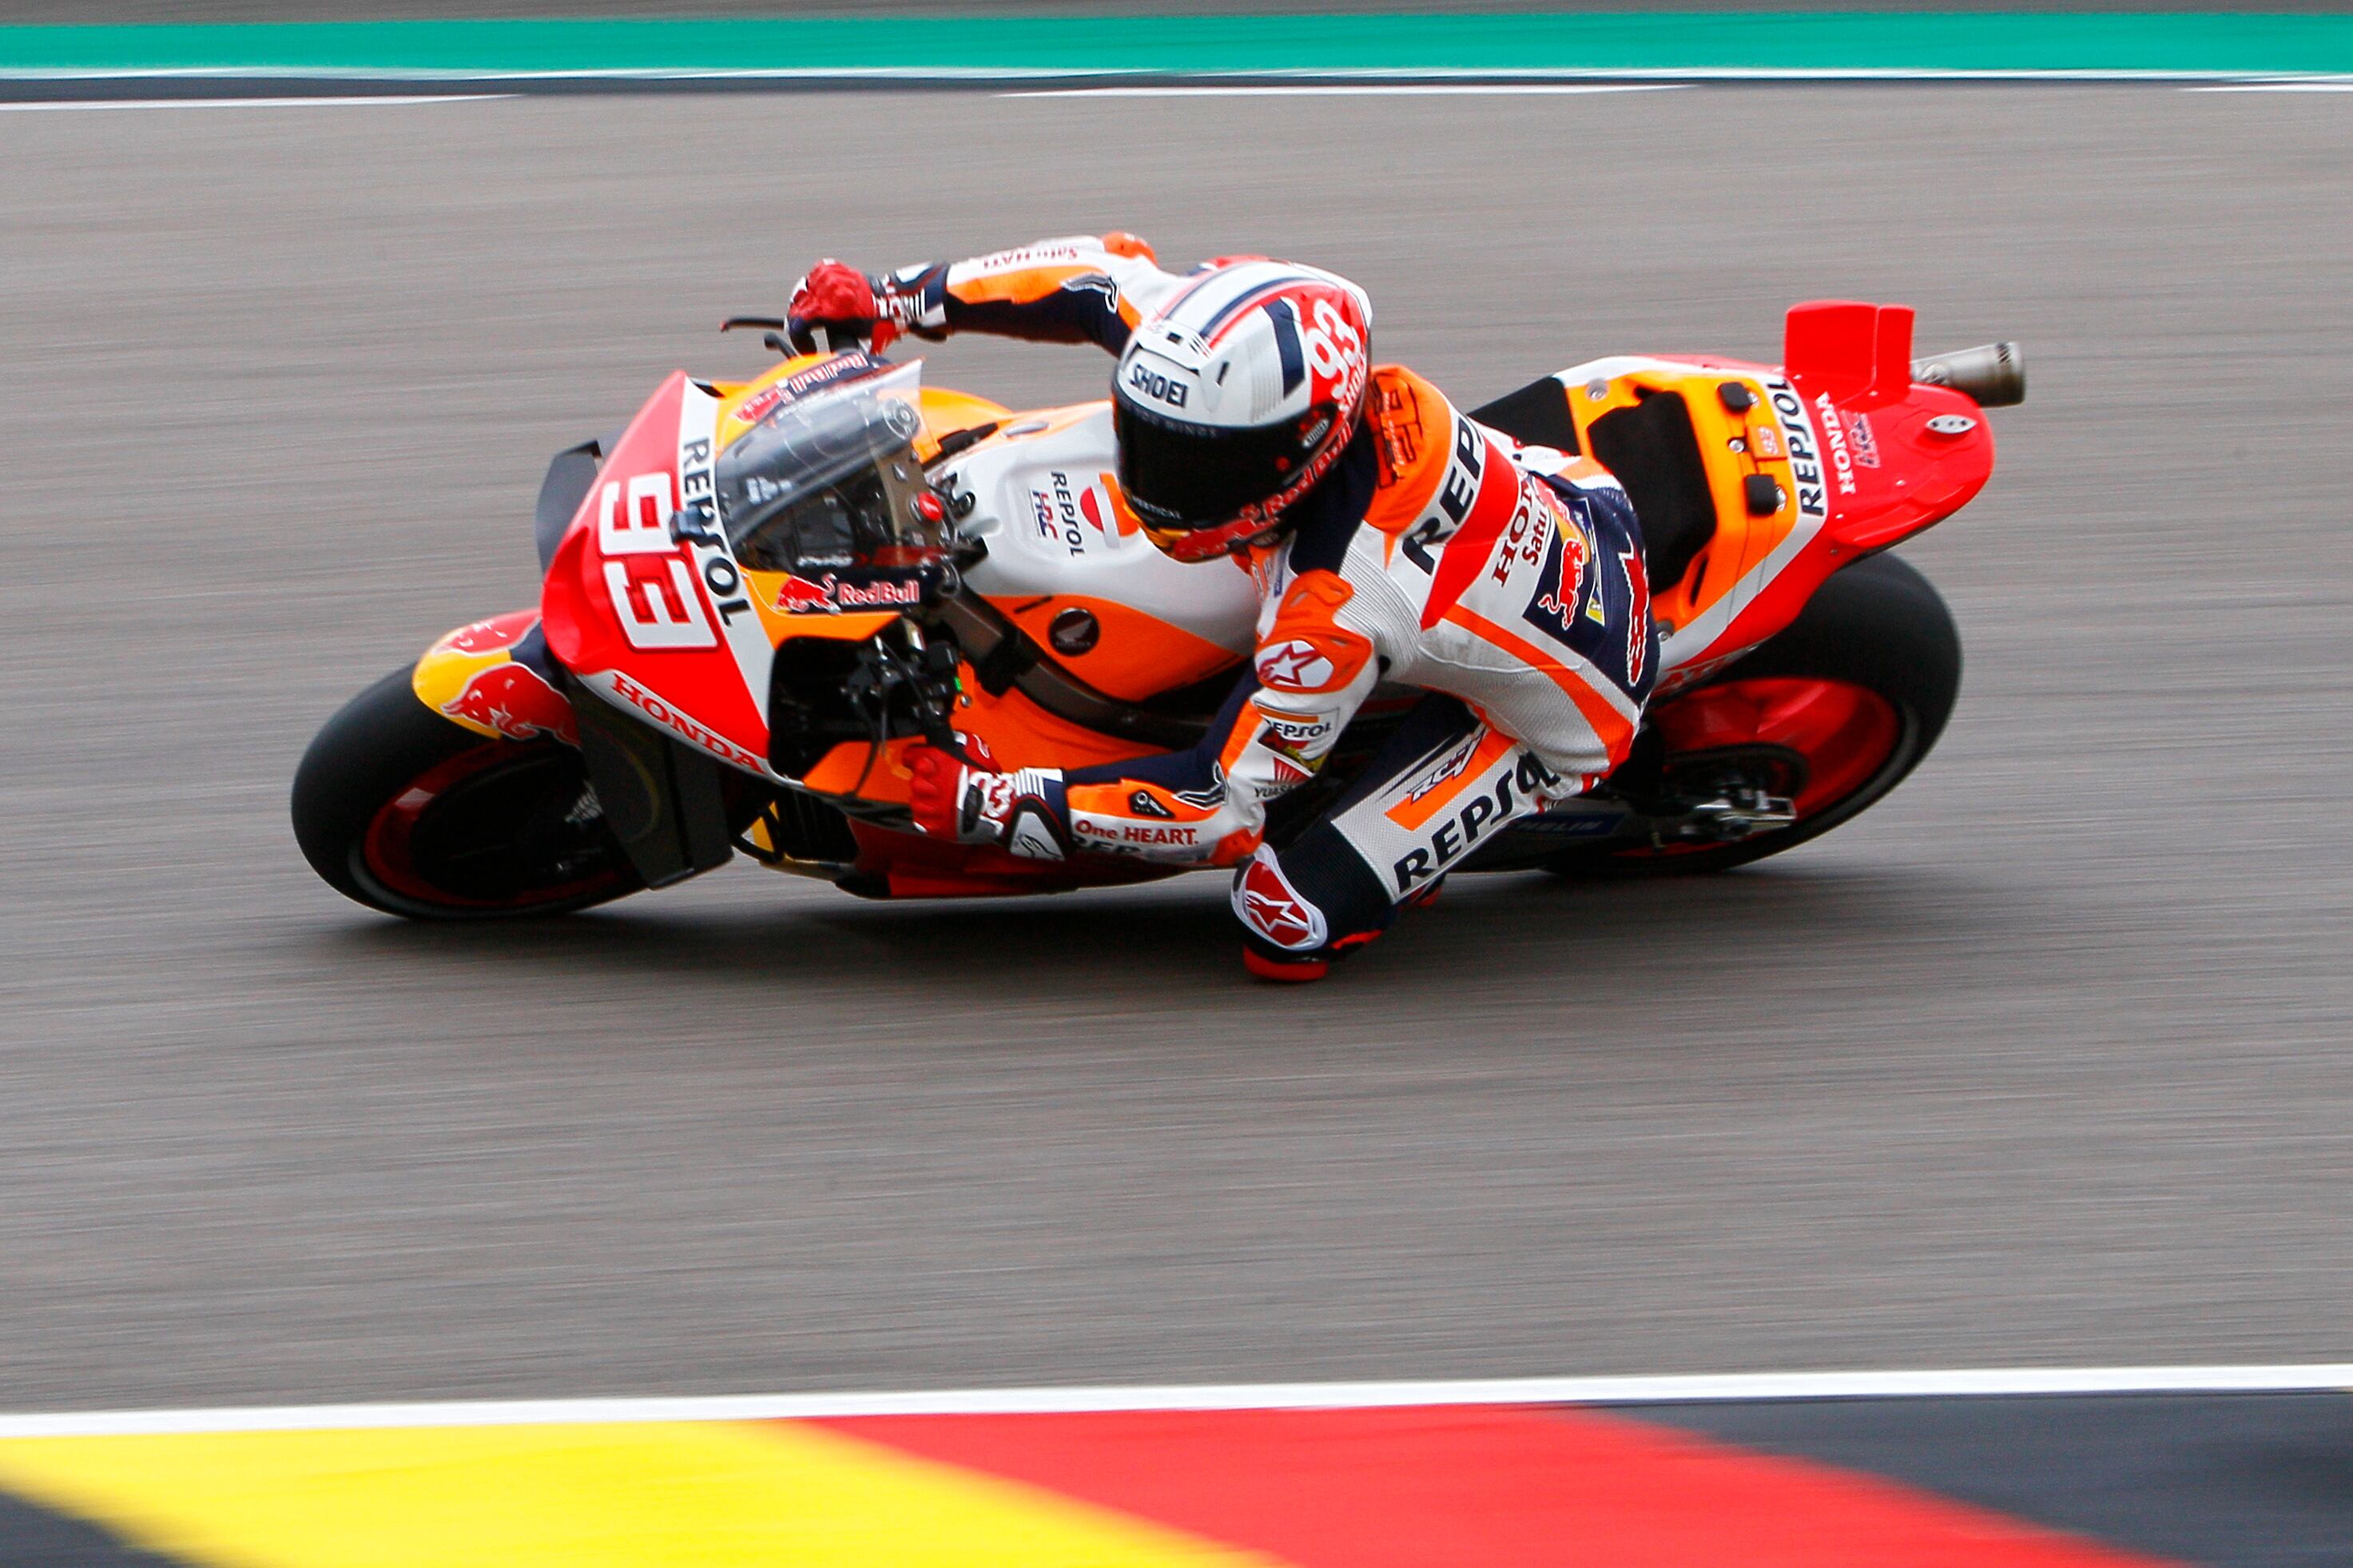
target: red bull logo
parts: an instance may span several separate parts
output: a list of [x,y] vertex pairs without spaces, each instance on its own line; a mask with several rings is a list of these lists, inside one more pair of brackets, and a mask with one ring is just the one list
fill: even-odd
[[1538,595],[1538,606],[1566,621],[1573,616],[1584,587],[1591,549],[1581,521],[1560,517],[1555,531],[1560,545],[1556,579]]
[[837,607],[823,585],[797,575],[789,575],[777,593],[776,606],[779,611],[788,614],[834,611]]
[[913,608],[922,603],[923,583],[918,578],[881,579],[867,583],[847,582],[829,573],[815,582],[796,574],[787,576],[776,595],[776,607],[785,614],[837,613],[845,610]]
[[469,654],[484,654],[513,647],[522,641],[537,624],[540,617],[536,609],[512,612],[481,620],[459,629],[443,638],[439,646],[445,650]]
[[545,734],[574,747],[580,744],[576,719],[569,703],[557,689],[528,665],[504,662],[475,673],[457,697],[442,707],[442,712],[486,728],[514,741],[528,741]]

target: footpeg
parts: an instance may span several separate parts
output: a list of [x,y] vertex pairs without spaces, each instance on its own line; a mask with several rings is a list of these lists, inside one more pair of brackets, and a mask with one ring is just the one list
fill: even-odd
[[1672,837],[1686,841],[1733,843],[1792,826],[1797,819],[1793,800],[1753,787],[1726,789],[1715,798],[1691,805],[1683,818],[1672,826]]

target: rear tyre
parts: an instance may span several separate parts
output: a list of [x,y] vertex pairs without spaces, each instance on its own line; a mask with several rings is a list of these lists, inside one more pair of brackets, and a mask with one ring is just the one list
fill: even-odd
[[488,739],[427,708],[414,694],[406,667],[353,698],[315,737],[298,769],[290,802],[295,836],[307,860],[323,879],[357,903],[417,920],[465,921],[558,914],[608,901],[643,886],[602,818],[579,752],[550,738],[523,742]]
[[1771,778],[1795,802],[1796,822],[1734,843],[1580,847],[1548,862],[1548,868],[1575,878],[1681,875],[1725,870],[1794,847],[1852,818],[1887,794],[1926,757],[1942,732],[1957,696],[1962,666],[1960,638],[1948,609],[1928,581],[1902,559],[1882,553],[1845,569],[1826,581],[1792,625],[1716,677],[1653,705],[1645,721],[1664,744],[1658,765],[1666,779],[1698,778],[1720,769]]

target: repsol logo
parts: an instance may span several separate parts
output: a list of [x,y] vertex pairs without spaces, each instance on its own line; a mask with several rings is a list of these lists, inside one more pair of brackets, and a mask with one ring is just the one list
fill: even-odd
[[1188,387],[1182,382],[1152,371],[1139,362],[1131,367],[1128,378],[1129,386],[1142,395],[1175,407],[1185,407],[1187,402]]
[[723,624],[731,625],[737,615],[751,613],[749,599],[741,595],[742,578],[723,537],[712,529],[715,501],[712,488],[712,442],[706,437],[682,441],[680,448],[681,509],[671,519],[672,538],[694,545],[701,572]]
[[1486,442],[1469,419],[1456,418],[1454,450],[1438,494],[1433,498],[1434,510],[1421,519],[1399,542],[1405,556],[1428,575],[1436,574],[1431,550],[1445,543],[1461,527],[1477,496],[1483,468]]
[[1773,378],[1765,384],[1788,448],[1799,515],[1819,521],[1827,517],[1826,487],[1822,460],[1801,400],[1786,379]]
[[1514,766],[1502,772],[1492,785],[1469,797],[1451,814],[1427,830],[1425,845],[1408,850],[1392,864],[1396,893],[1401,897],[1439,874],[1474,847],[1487,830],[1503,826],[1529,806],[1533,795],[1552,792],[1562,782],[1559,776],[1531,753],[1522,751]]

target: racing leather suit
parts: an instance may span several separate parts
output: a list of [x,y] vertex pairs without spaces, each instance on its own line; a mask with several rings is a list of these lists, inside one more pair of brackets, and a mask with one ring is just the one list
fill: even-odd
[[[1398,365],[1376,365],[1362,426],[1332,472],[1286,514],[1287,533],[1248,557],[1261,599],[1255,658],[1203,742],[1192,751],[1070,771],[1027,769],[996,782],[1022,803],[1008,842],[1016,853],[1111,852],[1198,865],[1238,865],[1232,899],[1251,951],[1268,961],[1324,959],[1378,934],[1398,904],[1423,893],[1511,821],[1585,789],[1626,756],[1657,671],[1639,526],[1622,489],[1598,464],[1548,448],[1525,447],[1462,416],[1427,380]],[[1052,240],[968,261],[905,269],[885,280],[886,306],[904,329],[925,338],[968,331],[1123,349],[1134,326],[1187,280],[1162,270],[1141,241],[1115,235]],[[1269,803],[1315,778],[1356,711],[1384,684],[1426,692],[1355,782],[1280,852],[1262,843]]]

